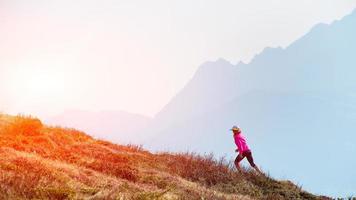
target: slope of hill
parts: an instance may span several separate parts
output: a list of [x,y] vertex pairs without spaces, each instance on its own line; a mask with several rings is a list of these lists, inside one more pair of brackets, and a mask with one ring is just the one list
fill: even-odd
[[42,124],[40,120],[31,117],[0,115],[0,199],[203,199],[323,199],[304,191],[289,181],[277,181],[262,175],[258,176],[249,171],[242,175],[232,170],[228,163],[224,160],[216,161],[211,155],[200,156],[193,153],[177,154],[165,153],[153,154],[136,146],[124,146],[94,139],[84,133],[71,129],[65,129],[57,127],[49,127]]
[[[151,150],[167,149],[177,151],[183,151],[190,149],[201,152],[213,152],[218,155],[224,155],[233,156],[234,144],[228,130],[232,125],[237,124],[242,127],[255,153],[257,162],[262,164],[274,177],[287,177],[302,184],[309,190],[322,194],[347,196],[354,195],[356,182],[355,175],[356,160],[351,158],[356,152],[356,146],[350,141],[355,141],[356,107],[355,87],[356,61],[355,57],[356,47],[356,10],[353,13],[329,25],[323,24],[317,25],[307,34],[284,49],[280,48],[267,48],[247,64],[241,63],[233,65],[221,59],[215,62],[210,62],[203,64],[192,79],[182,91],[173,98],[154,120],[147,134],[157,135],[143,144]],[[343,184],[334,185],[335,181]],[[337,158],[331,162],[329,158]]]
[[[122,111],[108,111],[94,112],[78,110],[70,110],[62,113],[58,115],[44,120],[46,124],[53,125],[58,125],[64,127],[70,127],[78,129],[84,131],[88,134],[97,138],[113,141],[113,142],[128,143],[137,142],[138,138],[142,139],[145,135],[139,135],[140,131],[147,127],[151,120],[151,118],[144,116],[130,113]],[[131,133],[135,133],[134,135]]]

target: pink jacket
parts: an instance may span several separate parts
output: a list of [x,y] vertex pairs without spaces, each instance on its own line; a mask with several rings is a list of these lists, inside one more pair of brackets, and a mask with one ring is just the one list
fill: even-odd
[[235,144],[237,145],[239,152],[240,153],[242,154],[244,152],[250,150],[246,142],[246,140],[244,136],[243,137],[242,133],[238,134],[235,134],[234,136]]

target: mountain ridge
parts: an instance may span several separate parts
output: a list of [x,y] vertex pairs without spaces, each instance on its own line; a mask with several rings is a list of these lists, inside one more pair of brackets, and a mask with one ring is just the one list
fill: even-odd
[[[295,181],[303,183],[310,190],[329,195],[352,195],[354,182],[348,178],[352,173],[352,166],[356,167],[356,163],[346,159],[356,153],[356,149],[347,143],[356,138],[349,132],[354,130],[356,99],[353,94],[356,86],[354,79],[356,62],[353,55],[356,50],[356,28],[356,11],[328,25],[318,25],[286,48],[267,48],[247,64],[228,64],[220,66],[217,62],[209,62],[211,73],[205,71],[205,77],[195,77],[203,73],[197,73],[178,95],[180,100],[173,98],[169,105],[171,111],[163,109],[168,120],[168,126],[158,119],[154,119],[156,126],[151,131],[157,134],[144,144],[151,150],[157,150],[161,148],[160,143],[166,144],[177,152],[192,148],[201,152],[213,152],[220,155],[235,156],[231,151],[234,145],[228,130],[232,125],[237,124],[244,130],[256,155],[256,162],[261,161],[270,172],[278,177],[287,177]],[[301,153],[305,162],[312,163],[317,162],[322,165],[332,166],[331,170],[336,170],[344,172],[338,175],[324,174],[315,166],[309,167],[294,160]],[[282,170],[278,158],[269,159],[272,153],[278,153],[278,146],[283,146],[283,159],[294,165]],[[326,163],[324,155],[337,156],[340,162],[349,162],[350,166],[342,167],[335,163]],[[324,151],[319,150],[334,145],[333,143],[339,144],[340,150],[346,153],[340,155],[328,148]],[[348,187],[336,186],[330,183],[332,179],[345,183]],[[205,86],[203,90],[190,86],[196,81],[198,86]],[[322,188],[316,180],[324,180]],[[301,169],[305,169],[305,174],[301,174]],[[309,149],[309,153],[302,149]]]

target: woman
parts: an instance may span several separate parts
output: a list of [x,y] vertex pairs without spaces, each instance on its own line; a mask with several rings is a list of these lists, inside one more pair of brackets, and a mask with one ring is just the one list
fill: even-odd
[[233,126],[231,130],[233,131],[233,135],[234,137],[235,143],[237,146],[236,152],[240,152],[239,153],[235,160],[235,165],[237,169],[241,172],[241,168],[240,167],[239,162],[246,157],[251,166],[252,167],[258,172],[261,174],[263,174],[255,164],[253,160],[252,153],[246,142],[246,140],[244,136],[242,135],[241,130],[239,127],[235,126]]

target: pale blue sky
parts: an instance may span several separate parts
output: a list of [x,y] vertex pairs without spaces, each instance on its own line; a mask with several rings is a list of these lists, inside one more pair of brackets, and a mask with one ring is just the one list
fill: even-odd
[[356,6],[356,0],[314,1],[305,0],[295,1],[280,0],[266,1],[222,0],[216,1],[190,1],[186,0],[174,1],[163,0],[155,1],[140,1],[132,0],[122,1],[96,0],[59,1],[41,0],[28,1],[24,0],[0,0],[0,79],[1,111],[13,113],[23,112],[43,116],[52,115],[67,109],[102,110],[124,110],[151,116],[158,112],[190,79],[201,63],[221,57],[235,63],[241,60],[247,62],[256,54],[266,47],[286,46],[306,33],[317,23],[329,23],[350,13]]

